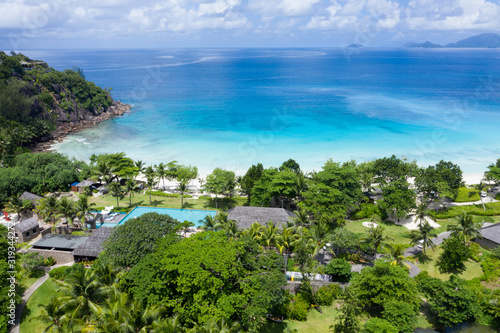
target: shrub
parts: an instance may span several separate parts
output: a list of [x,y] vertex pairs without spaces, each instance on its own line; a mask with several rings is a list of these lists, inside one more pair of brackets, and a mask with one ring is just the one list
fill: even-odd
[[378,318],[373,318],[368,321],[365,324],[361,332],[364,333],[398,333],[399,331],[395,326],[388,321],[384,319]]
[[495,257],[491,256],[486,258],[481,262],[481,266],[483,270],[483,276],[481,276],[481,279],[485,281],[491,281],[497,279],[500,275],[500,259],[499,259]]
[[444,251],[440,256],[438,260],[437,264],[441,272],[454,272],[463,270],[465,267],[465,263],[470,257],[470,252],[469,247],[465,244],[456,236],[452,236],[444,240],[443,244],[441,246]]
[[442,286],[442,282],[443,281],[438,278],[430,277],[431,276],[426,276],[426,277],[418,279],[417,284],[418,290],[426,296],[428,297],[431,296],[439,290]]
[[49,272],[49,276],[54,279],[59,280],[64,280],[68,275],[68,273],[71,269],[71,267],[67,266],[62,266],[53,269]]
[[496,194],[495,197],[496,200],[500,200],[500,192]]
[[384,304],[383,318],[396,327],[397,327],[399,332],[413,332],[415,327],[417,318],[416,313],[412,305],[403,301],[395,300],[390,300]]
[[52,257],[47,257],[49,258],[45,259],[44,264],[46,266],[52,266],[56,264],[56,260]]
[[342,290],[340,286],[336,284],[328,284],[330,285],[323,286],[318,289],[315,293],[315,297],[318,304],[327,306],[332,304],[333,300],[338,298],[342,293]]
[[475,189],[470,189],[465,187],[461,187],[459,190],[457,197],[455,198],[455,202],[469,202],[481,200],[480,199],[479,191]]
[[348,282],[351,277],[351,265],[347,260],[343,259],[332,259],[324,268],[325,273],[330,275],[333,281],[340,282]]
[[481,253],[481,249],[479,245],[480,244],[474,243],[476,242],[471,242],[469,245],[470,258],[476,262],[478,262],[482,259],[480,257]]
[[298,295],[307,302],[311,305],[313,305],[316,303],[314,299],[314,296],[312,288],[310,281],[306,279],[307,280],[303,280],[297,292],[297,296]]
[[370,203],[361,203],[357,209],[352,213],[351,218],[351,219],[356,220],[369,218],[373,215],[377,215],[381,217],[384,215],[383,213],[376,204]]
[[25,269],[29,271],[36,269],[40,266],[44,265],[44,258],[37,252],[30,252],[32,253],[27,253],[23,255],[21,266]]
[[298,296],[288,304],[286,314],[288,319],[290,319],[300,321],[305,321],[307,318],[307,314],[310,307],[310,304],[300,296]]
[[[179,198],[180,196],[180,194],[172,193],[166,193],[162,191],[146,191],[146,194],[150,195],[148,194],[152,193],[150,194],[154,196],[168,197]],[[184,195],[185,198],[188,196]]]

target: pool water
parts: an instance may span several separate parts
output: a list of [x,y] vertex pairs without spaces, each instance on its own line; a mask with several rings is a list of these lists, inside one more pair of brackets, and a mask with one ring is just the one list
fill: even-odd
[[128,220],[133,218],[138,217],[146,213],[155,212],[159,214],[166,214],[177,220],[181,221],[179,222],[189,221],[195,224],[195,227],[198,227],[202,225],[201,221],[208,215],[214,217],[218,211],[210,210],[200,210],[182,209],[166,208],[144,207],[136,207],[129,213],[118,223],[108,223],[106,222],[101,225],[96,226],[98,227],[102,226],[109,227],[114,227],[120,225],[124,223]]

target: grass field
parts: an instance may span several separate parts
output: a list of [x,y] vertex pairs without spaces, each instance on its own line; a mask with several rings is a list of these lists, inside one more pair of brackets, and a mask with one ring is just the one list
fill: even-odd
[[335,302],[332,306],[322,306],[321,308],[323,313],[320,313],[312,308],[308,313],[307,320],[302,322],[299,321],[285,320],[284,323],[278,324],[269,323],[265,328],[260,331],[263,333],[280,333],[285,332],[285,329],[296,329],[300,333],[322,333],[329,332],[329,326],[335,324],[339,314],[339,312]]
[[[151,195],[151,206],[149,195],[145,194],[135,194],[132,198],[132,206],[129,207],[129,196],[125,197],[119,200],[119,207],[125,207],[132,208],[136,206],[149,206],[171,208],[181,208],[181,198],[175,198]],[[215,201],[201,198],[197,199],[188,198],[184,200],[184,208],[191,209],[216,209]],[[118,207],[116,198],[107,193],[107,195],[91,198],[90,202],[95,203],[96,207],[113,206]],[[217,207],[218,210],[227,210],[229,206],[229,198],[219,199],[217,201],[218,206]],[[246,202],[246,198],[238,198],[233,200],[231,207],[244,205]]]
[[56,281],[55,283],[50,277],[46,282],[39,287],[32,295],[28,301],[26,306],[22,314],[20,328],[20,332],[40,333],[44,330],[47,325],[40,321],[36,319],[42,312],[42,308],[40,305],[46,304],[49,299],[53,296],[57,294],[56,290],[58,287]]
[[476,201],[480,200],[479,190],[474,189],[470,189],[466,187],[461,187],[457,196],[455,200],[455,202],[469,202]]
[[[427,271],[429,274],[429,276],[438,278],[442,280],[448,280],[452,273],[441,273],[437,267],[437,263],[439,256],[443,251],[441,247],[436,247],[434,250],[430,249],[427,250],[426,257],[422,252],[415,256],[418,260],[418,267],[423,271]],[[483,273],[480,263],[469,259],[465,264],[465,270],[457,274],[458,276],[467,280],[470,280],[477,277],[480,277]]]
[[41,277],[45,274],[45,271],[41,270],[36,270],[29,272],[28,272],[24,269],[23,269],[17,274],[18,278],[17,280],[22,289],[25,290],[27,289],[32,285]]

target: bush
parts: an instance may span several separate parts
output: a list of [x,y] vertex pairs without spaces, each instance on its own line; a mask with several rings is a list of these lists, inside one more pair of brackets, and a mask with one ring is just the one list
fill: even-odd
[[369,218],[373,215],[377,215],[381,217],[383,220],[386,215],[383,211],[381,211],[377,205],[372,203],[361,203],[357,209],[352,213],[351,218],[351,219],[356,220]]
[[397,328],[388,321],[380,318],[373,318],[368,321],[365,324],[361,332],[364,333],[398,333],[399,331]]
[[455,202],[466,202],[479,201],[480,199],[479,191],[475,189],[470,189],[465,187],[461,187],[459,190],[457,197],[455,198]]
[[40,266],[44,266],[44,258],[37,252],[30,252],[32,253],[27,253],[23,255],[21,266],[28,271],[30,271],[36,269]]
[[68,275],[68,273],[71,269],[71,267],[67,266],[62,266],[53,269],[49,272],[49,276],[54,279],[59,280],[64,280]]
[[492,203],[485,203],[486,210],[484,210],[482,204],[469,205],[463,206],[457,206],[449,208],[443,211],[438,212],[432,211],[430,213],[434,218],[439,219],[444,219],[453,218],[459,215],[464,212],[466,212],[472,215],[481,216],[491,216],[500,215],[500,202],[494,202]]
[[52,257],[47,257],[49,258],[45,259],[44,264],[46,266],[52,266],[56,264],[56,260]]
[[391,300],[384,304],[383,318],[396,327],[397,327],[399,332],[406,332],[410,333],[413,332],[415,327],[417,318],[416,313],[412,305],[408,303],[401,301],[395,300]]
[[439,290],[442,286],[442,282],[443,281],[438,278],[431,277],[429,276],[425,276],[427,277],[419,278],[417,281],[417,286],[419,291],[423,294],[428,297],[431,296]]
[[[180,196],[180,194],[172,193],[166,193],[162,191],[146,191],[146,194],[150,195],[148,194],[152,193],[150,194],[154,196],[168,197],[179,198]],[[187,196],[185,195],[184,197],[186,198]]]
[[500,192],[496,194],[495,197],[496,200],[500,200]]
[[465,263],[470,257],[470,251],[468,246],[461,241],[457,236],[452,236],[444,240],[441,246],[444,251],[440,256],[438,260],[437,264],[441,272],[454,272],[463,270],[465,267]]
[[351,265],[347,260],[343,259],[332,259],[324,268],[325,273],[331,276],[333,281],[338,282],[343,282],[345,283],[349,281],[351,277]]
[[328,306],[332,304],[333,300],[338,298],[342,293],[342,290],[340,286],[336,284],[328,284],[330,285],[323,286],[318,289],[315,293],[315,297],[318,304],[321,305]]
[[470,258],[476,262],[478,262],[482,259],[480,257],[481,253],[481,249],[479,245],[480,244],[474,243],[476,242],[471,242],[469,245]]
[[485,281],[489,281],[496,280],[499,276],[500,278],[500,259],[499,259],[495,257],[491,256],[486,258],[481,262],[481,266],[483,270],[483,276],[481,276],[481,280]]
[[308,311],[310,307],[310,304],[300,296],[298,296],[288,304],[286,314],[288,319],[290,319],[300,321],[305,321],[307,318]]

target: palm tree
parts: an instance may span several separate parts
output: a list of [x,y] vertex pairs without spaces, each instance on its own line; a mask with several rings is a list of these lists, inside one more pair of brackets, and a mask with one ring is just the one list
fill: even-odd
[[144,175],[145,173],[146,178],[151,177],[152,177],[156,178],[157,176],[155,169],[154,170],[153,166],[147,166],[145,169]]
[[136,179],[130,178],[126,180],[125,185],[125,190],[128,194],[129,192],[129,205],[131,208],[132,204],[132,194],[135,190],[137,183]]
[[18,216],[18,220],[21,221],[21,214],[24,209],[23,202],[19,195],[14,195],[9,198],[8,201],[5,206],[5,211],[11,213],[16,213]]
[[157,183],[155,177],[154,172],[153,174],[149,174],[147,177],[147,181],[146,186],[147,186],[149,190],[150,206],[152,205],[151,196],[153,188]]
[[53,224],[55,222],[55,218],[54,218],[57,213],[58,203],[56,198],[54,197],[47,197],[42,199],[38,201],[37,211],[44,219],[48,218],[52,219],[51,220]]
[[124,192],[122,187],[118,182],[114,182],[110,184],[109,183],[110,194],[115,197],[116,197],[117,203],[117,207],[119,207],[119,199],[122,199],[124,196]]
[[457,216],[457,224],[448,226],[448,230],[452,232],[452,235],[456,235],[460,238],[466,243],[471,239],[476,238],[476,237],[481,238],[481,228],[483,223],[474,221],[474,217],[466,212],[464,212]]
[[275,247],[276,245],[276,239],[279,233],[279,229],[278,229],[273,221],[269,221],[262,229],[260,235],[256,238],[258,242],[259,243],[260,243],[262,247],[267,248]]
[[88,196],[84,195],[79,195],[79,200],[76,202],[75,209],[76,216],[79,218],[80,222],[86,230],[86,215],[89,214],[92,216],[95,216],[91,213],[92,207],[96,206],[96,204],[94,203],[89,203]]
[[[483,192],[488,186],[488,185],[482,182],[479,182],[481,183],[476,185],[473,187],[479,191],[480,199],[481,202],[483,207],[483,210],[486,211],[486,209],[485,205],[483,201],[483,197],[481,196],[481,192]],[[470,196],[474,195],[474,192],[469,192],[469,196]]]
[[254,222],[251,226],[251,227],[244,230],[243,229],[242,235],[244,236],[248,236],[253,239],[258,239],[259,236],[262,230],[263,226],[257,222]]
[[295,227],[290,227],[286,228],[283,228],[281,232],[276,238],[276,244],[280,252],[280,254],[290,254],[291,250],[300,239],[300,235],[297,234],[296,231]]
[[66,222],[67,223],[72,226],[73,226],[73,219],[75,215],[75,203],[66,197],[63,197],[58,201],[57,210],[59,214],[57,215],[57,219],[65,218]]
[[208,231],[212,231],[216,230],[216,225],[218,222],[210,215],[206,215],[204,219],[200,221],[202,222],[202,224],[199,228],[202,230]]
[[303,210],[302,209],[294,212],[296,216],[293,219],[294,222],[296,226],[306,226],[310,224],[310,222],[308,218],[308,214]]
[[60,301],[57,297],[51,297],[47,304],[43,304],[39,305],[43,308],[40,315],[36,319],[43,322],[48,324],[48,325],[43,332],[52,333],[62,333],[67,332],[68,317],[67,316],[65,310]]
[[143,161],[139,160],[135,161],[134,163],[136,171],[136,177],[135,175],[134,180],[140,172],[141,173],[144,172],[145,168],[145,163]]
[[378,247],[385,242],[392,239],[391,237],[384,235],[384,230],[386,229],[380,226],[376,226],[378,227],[372,227],[367,230],[367,232],[366,236],[362,238],[363,243],[372,244],[374,248],[374,252],[376,255]]
[[424,254],[426,253],[426,249],[430,247],[430,248],[434,249],[435,245],[431,238],[436,237],[436,234],[434,233],[434,229],[428,222],[424,220],[424,223],[420,223],[417,230],[412,230],[411,235],[412,244],[417,245],[421,245],[423,249]]
[[309,229],[308,236],[307,235],[309,244],[313,247],[313,256],[316,256],[324,245],[325,239],[329,232],[329,227],[326,221],[320,221]]
[[413,259],[404,255],[406,250],[408,246],[403,244],[385,244],[385,248],[387,249],[391,262],[392,265],[397,265],[401,266],[406,267],[411,270],[411,266],[406,263],[406,261],[414,262],[413,261]]
[[112,264],[108,263],[107,264],[101,261],[96,261],[92,267],[92,277],[97,280],[105,286],[111,286],[118,283],[123,275],[124,275],[125,271],[119,270],[114,268]]
[[187,183],[182,181],[181,181],[178,186],[177,188],[181,193],[181,210],[183,207],[183,198],[184,194],[188,189]]
[[99,161],[96,167],[93,171],[94,175],[95,176],[91,177],[100,182],[108,183],[111,181],[112,177],[112,168],[108,165],[110,164],[103,161]]
[[165,165],[162,163],[158,164],[160,165],[155,165],[155,171],[158,178],[162,180],[163,184],[163,190],[165,189],[164,180],[167,173],[166,165]]
[[241,234],[241,232],[238,227],[237,221],[233,220],[228,220],[228,222],[223,225],[222,228],[222,229],[226,234],[228,238],[228,240],[234,240],[238,238]]
[[362,173],[361,174],[361,178],[360,180],[361,186],[364,192],[369,191],[373,189],[372,185],[374,182],[374,176],[372,173],[368,172],[364,172]]
[[171,318],[170,318],[159,320],[154,321],[152,327],[151,333],[181,333],[185,332],[185,331],[181,323],[180,317],[177,315],[175,315]]
[[240,326],[238,322],[234,322],[229,324],[223,319],[218,320],[215,318],[211,318],[201,326],[196,322],[194,327],[187,331],[187,333],[235,333],[240,331]]

